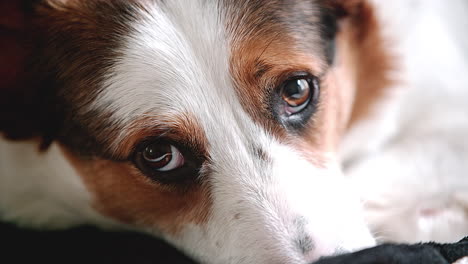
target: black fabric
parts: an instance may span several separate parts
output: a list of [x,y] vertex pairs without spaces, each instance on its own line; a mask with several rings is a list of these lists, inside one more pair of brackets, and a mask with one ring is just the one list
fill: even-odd
[[[21,229],[11,224],[0,224],[0,238],[2,257],[1,263],[13,263],[17,264],[42,263],[53,264],[57,263],[78,264],[157,264],[161,263],[190,264],[195,263],[178,251],[160,240],[145,235],[125,232],[107,232],[91,227],[82,227],[61,231],[36,231]],[[439,244],[433,243],[410,245],[401,245],[387,244],[349,254],[333,257],[324,258],[312,264],[443,264],[452,263],[464,256],[468,256],[468,237],[458,243],[452,244]]]
[[456,261],[461,258],[464,257],[468,256],[468,236],[457,244],[437,244],[433,243],[427,244],[434,248],[438,250],[449,262],[453,262]]
[[385,244],[372,248],[353,253],[335,257],[325,258],[313,264],[337,264],[341,263],[352,264],[450,264],[468,255],[468,237],[458,243],[452,244],[440,244],[432,243],[409,245],[405,245]]
[[145,235],[123,232],[105,232],[92,227],[82,227],[61,231],[36,231],[21,229],[9,224],[0,224],[0,242],[2,246],[0,248],[1,256],[0,263],[11,264],[88,264],[149,264],[164,263],[191,264],[195,263],[181,253],[164,242]]

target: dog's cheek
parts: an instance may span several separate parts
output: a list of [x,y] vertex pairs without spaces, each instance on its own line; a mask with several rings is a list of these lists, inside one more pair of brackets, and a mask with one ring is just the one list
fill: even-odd
[[78,173],[93,196],[93,207],[103,215],[124,224],[132,226],[142,230],[151,230],[171,236],[177,236],[183,227],[189,223],[200,226],[207,222],[210,212],[211,201],[208,187],[201,185],[191,186],[183,190],[179,190],[175,187],[170,187],[159,184],[143,175],[130,164],[98,159],[81,159],[63,148],[66,157]]
[[322,142],[324,150],[334,152],[338,146],[340,139],[347,127],[353,108],[353,104],[355,100],[356,90],[357,72],[356,57],[352,47],[349,42],[351,38],[346,31],[339,34],[336,39],[337,45],[337,53],[335,62],[330,69],[323,81],[322,88],[324,89],[321,104],[323,113],[317,117],[317,122],[316,127],[320,130],[318,134],[323,135]]
[[[341,137],[345,132],[351,115],[356,89],[356,68],[355,57],[348,41],[346,34],[342,34],[337,37],[337,54],[334,65],[328,71],[321,81],[320,100],[318,106],[318,110],[308,123],[308,127],[301,136],[301,138],[294,147],[304,153],[306,157],[313,155],[312,160],[324,160],[323,153],[336,153]],[[313,162],[316,166],[323,167],[323,162]]]
[[381,23],[377,18],[375,7],[368,1],[351,1],[347,4],[343,1],[334,1],[335,8],[343,4],[343,17],[339,18],[339,31],[336,37],[336,57],[334,63],[322,81],[322,87],[319,111],[310,126],[309,132],[304,135],[310,149],[317,149],[329,152],[336,152],[342,137],[352,126],[372,113],[378,102],[387,96],[389,88],[394,87],[397,80],[393,79],[395,66],[398,58],[388,47],[389,42],[384,36]]

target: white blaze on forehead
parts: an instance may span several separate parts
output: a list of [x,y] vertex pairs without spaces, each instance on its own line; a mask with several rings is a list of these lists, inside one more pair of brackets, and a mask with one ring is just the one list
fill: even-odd
[[[138,19],[130,26],[133,30],[122,41],[121,56],[115,59],[117,64],[108,72],[103,89],[89,110],[112,112],[112,122],[124,127],[137,120],[146,117],[154,123],[142,124],[146,126],[158,126],[158,120],[169,121],[170,117],[185,114],[193,116],[205,133],[206,138],[212,147],[210,154],[216,158],[217,151],[223,148],[228,142],[233,149],[238,142],[255,142],[262,134],[266,136],[260,127],[254,123],[242,107],[233,85],[229,69],[230,46],[223,19],[226,15],[215,1],[189,0],[162,2],[150,2],[146,4],[144,10],[136,9]],[[120,136],[114,143],[118,144],[122,138],[131,133],[122,128]],[[218,156],[225,155],[221,150]]]
[[228,62],[229,53],[224,30],[223,16],[217,4],[213,1],[186,0],[186,1],[149,2],[145,4],[145,10],[137,10],[137,20],[130,27],[129,35],[122,40],[121,56],[116,59],[116,65],[109,72],[105,82],[104,89],[92,106],[93,110],[105,110],[113,112],[112,119],[124,125],[146,115],[154,116],[187,113],[192,114],[207,126],[213,126],[204,120],[215,120],[219,117],[228,118],[225,114],[235,108],[240,111],[240,107],[230,80]]

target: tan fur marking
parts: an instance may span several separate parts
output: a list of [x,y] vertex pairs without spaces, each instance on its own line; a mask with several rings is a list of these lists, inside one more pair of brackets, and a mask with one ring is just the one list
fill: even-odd
[[308,71],[318,76],[323,70],[323,62],[319,56],[315,57],[310,53],[305,53],[299,48],[294,48],[294,39],[279,28],[264,29],[265,35],[245,36],[233,44],[233,49],[231,57],[231,71],[244,107],[254,120],[273,132],[280,138],[287,139],[319,164],[321,159],[319,153],[336,151],[341,137],[347,128],[367,115],[376,101],[383,96],[386,88],[390,87],[394,81],[389,77],[389,73],[393,70],[394,58],[385,47],[386,43],[381,34],[380,27],[372,5],[362,0],[350,1],[336,0],[322,3],[323,5],[333,9],[340,19],[340,31],[337,37],[337,60],[333,66],[322,79],[319,109],[313,116],[303,134],[302,139],[292,138],[272,119],[268,103],[270,91],[276,87],[286,73],[294,71]]
[[[253,118],[255,122],[260,124],[279,139],[289,142],[298,148],[298,150],[303,151],[305,157],[312,163],[319,167],[323,167],[325,163],[323,155],[323,137],[327,135],[327,130],[323,130],[314,126],[309,127],[307,134],[315,136],[305,137],[305,142],[301,139],[289,134],[277,121],[273,119],[269,103],[269,94],[278,87],[287,75],[293,72],[302,71],[310,72],[319,75],[322,70],[323,66],[318,63],[319,60],[311,57],[311,55],[302,54],[293,49],[287,49],[283,48],[292,45],[285,40],[277,39],[268,43],[255,39],[243,46],[239,46],[232,57],[231,62],[232,67],[231,70],[244,108]],[[323,115],[324,111],[318,111],[317,115]],[[264,70],[263,67],[268,67],[268,70]],[[316,131],[320,131],[319,135]]]
[[[319,76],[326,65],[321,57],[319,44],[320,40],[318,33],[319,29],[316,27],[319,17],[314,15],[319,11],[315,4],[301,1],[292,1],[287,6],[281,1],[267,0],[256,1],[237,2],[229,3],[235,6],[231,11],[232,13],[227,27],[230,43],[230,72],[234,82],[236,91],[244,109],[253,119],[257,123],[261,125],[269,132],[278,138],[284,138],[288,135],[285,130],[275,119],[272,112],[270,95],[292,72],[304,71]],[[296,12],[296,16],[291,16],[289,12]]]
[[395,56],[386,49],[387,44],[381,35],[380,26],[375,15],[375,11],[369,3],[361,1],[343,1],[340,12],[347,12],[340,23],[340,31],[337,36],[337,57],[334,65],[327,74],[323,81],[319,113],[315,114],[315,119],[312,123],[305,138],[307,143],[316,142],[308,148],[332,152],[336,151],[341,137],[346,130],[356,122],[366,117],[371,111],[374,104],[385,95],[386,89],[390,88],[395,81],[388,74],[394,70]]
[[356,86],[356,72],[358,71],[355,60],[357,59],[354,55],[348,30],[343,30],[338,35],[336,40],[337,52],[337,57],[333,66],[328,72],[322,81],[320,105],[319,110],[309,127],[305,137],[307,142],[315,142],[313,147],[319,147],[319,150],[330,152],[336,152],[341,136],[346,130],[353,107],[353,102]]
[[372,108],[379,98],[385,95],[386,89],[392,87],[397,81],[389,75],[396,70],[396,56],[389,51],[388,46],[390,44],[382,35],[381,25],[378,21],[374,7],[367,1],[360,1],[361,3],[353,8],[350,12],[352,16],[343,26],[350,38],[349,42],[352,46],[351,50],[354,54],[354,62],[356,70],[356,92],[352,114],[348,125],[351,126],[371,113]]
[[178,142],[182,142],[191,147],[201,155],[207,155],[208,151],[208,143],[204,131],[198,124],[195,118],[189,114],[165,115],[152,116],[148,114],[142,118],[130,124],[121,130],[125,132],[115,137],[111,142],[114,142],[113,152],[118,157],[127,157],[138,143],[141,140],[152,137],[163,137]]
[[290,73],[297,71],[308,71],[319,74],[322,67],[309,55],[298,53],[293,50],[283,48],[292,45],[285,39],[267,37],[263,38],[260,37],[252,39],[244,39],[242,44],[237,44],[232,52],[230,65],[233,78],[244,108],[256,122],[260,123],[276,136],[280,138],[285,137],[285,131],[273,119],[269,103],[270,100],[269,95],[273,89],[280,85],[284,78]]
[[[207,183],[194,182],[188,185],[179,186],[161,184],[148,178],[129,161],[121,162],[96,158],[80,158],[62,146],[67,158],[76,169],[95,198],[94,207],[105,215],[125,223],[147,228],[152,228],[172,234],[176,234],[184,224],[189,223],[202,224],[206,222],[209,214],[211,203],[209,189]],[[188,145],[196,151],[196,155],[207,155],[207,141],[203,131],[189,114],[164,118],[160,116],[152,118],[147,116],[123,130],[127,134],[116,140],[118,147],[115,151],[117,156],[121,157],[125,160],[132,155],[134,148],[139,142],[148,138],[161,136],[164,132],[163,137]]]
[[206,185],[199,185],[195,184],[186,188],[171,187],[154,182],[144,175],[129,162],[118,162],[96,159],[87,160],[81,159],[62,147],[66,157],[77,171],[94,197],[93,205],[96,210],[107,216],[126,224],[137,226],[145,229],[150,228],[171,234],[176,235],[185,224],[190,223],[201,225],[207,221],[211,205],[209,189]]

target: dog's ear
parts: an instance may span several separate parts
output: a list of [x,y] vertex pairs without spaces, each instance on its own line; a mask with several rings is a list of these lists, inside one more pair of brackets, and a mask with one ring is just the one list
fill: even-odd
[[35,32],[34,17],[34,5],[39,1],[29,0],[0,0],[0,123],[0,133],[10,139],[20,139],[39,138],[46,139],[50,137],[54,126],[50,126],[52,118],[50,100],[50,92],[42,77],[48,75],[37,70],[35,49],[37,44],[35,38],[39,33]]

